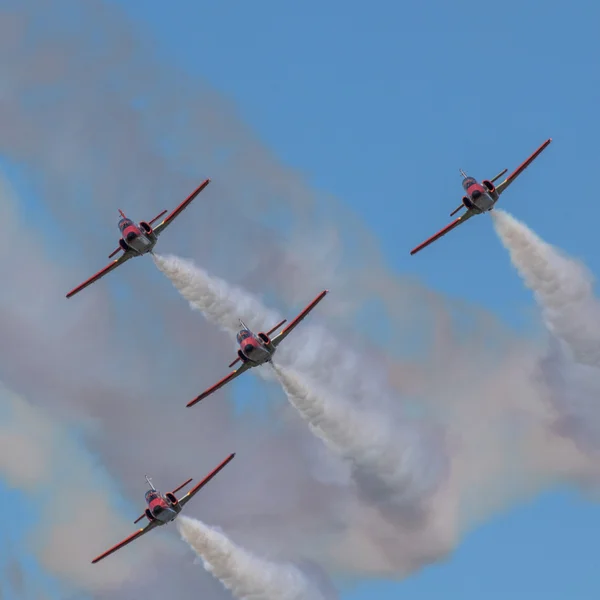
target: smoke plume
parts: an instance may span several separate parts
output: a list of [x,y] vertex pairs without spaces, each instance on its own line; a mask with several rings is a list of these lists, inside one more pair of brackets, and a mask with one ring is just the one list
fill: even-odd
[[[358,410],[312,385],[306,385],[291,371],[275,365],[274,369],[291,403],[308,423],[313,431],[333,450],[352,463],[356,480],[375,502],[389,502],[397,506],[417,510],[423,500],[428,498],[441,482],[440,475],[446,473],[446,465],[432,465],[430,461],[434,456],[430,439],[425,438],[415,423],[410,426],[398,422],[392,423],[374,411]],[[427,447],[420,447],[424,442],[428,443]]]
[[275,313],[266,309],[257,298],[249,294],[219,278],[210,275],[192,262],[173,256],[162,256],[154,253],[153,259],[160,271],[166,275],[181,294],[189,303],[192,308],[201,311],[209,320],[218,325],[224,330],[235,335],[240,327],[239,318],[252,322],[251,328],[266,329],[269,323],[276,324],[278,317]]
[[[380,505],[392,505],[409,511],[412,519],[423,511],[423,505],[447,475],[448,461],[442,438],[415,422],[391,421],[377,410],[382,406],[371,400],[368,378],[361,369],[357,375],[349,366],[361,364],[361,356],[346,349],[330,335],[323,333],[317,337],[315,325],[302,335],[303,324],[291,334],[297,339],[284,342],[277,352],[276,359],[288,364],[299,365],[296,372],[280,366],[273,366],[291,403],[309,424],[313,432],[345,459],[352,463],[355,479],[368,499]],[[280,320],[280,316],[266,308],[256,297],[209,274],[191,262],[174,257],[155,256],[155,262],[193,308],[202,311],[206,317],[232,334],[239,329],[238,316],[262,329]],[[322,372],[323,363],[331,372],[341,372],[346,378],[362,379],[359,390],[366,390],[358,406],[347,402],[314,382],[314,378],[328,380],[329,391],[336,384]],[[293,353],[280,352],[289,344],[293,347]],[[346,387],[338,386],[338,393],[344,393]],[[259,371],[266,376],[269,371],[264,368]],[[306,353],[312,360],[302,359]]]
[[200,521],[180,516],[177,525],[182,537],[202,559],[206,570],[213,574],[239,600],[325,600],[324,596],[314,588],[299,570],[291,565],[276,564],[253,555],[235,544],[221,532],[205,525]]
[[[44,564],[85,592],[101,587],[100,574],[143,554],[139,577],[116,590],[95,593],[115,600],[136,597],[232,597],[208,575],[186,567],[170,530],[156,531],[88,571],[88,558],[125,536],[143,506],[144,473],[151,473],[157,485],[170,490],[189,477],[199,478],[233,450],[238,457],[185,512],[221,526],[253,554],[274,556],[294,564],[307,557],[334,573],[387,578],[404,576],[452,550],[465,530],[504,507],[562,482],[578,484],[595,464],[555,431],[548,409],[548,388],[534,380],[541,350],[511,334],[491,316],[465,302],[452,302],[390,270],[376,238],[333,197],[310,190],[300,175],[276,159],[240,119],[227,99],[153,54],[155,43],[137,32],[117,6],[97,0],[7,0],[0,17],[0,69],[0,150],[17,182],[27,181],[18,200],[2,194],[3,217],[0,228],[0,278],[4,284],[0,302],[0,379],[66,428],[75,429],[114,479],[110,499],[122,492],[130,506],[110,513],[124,518],[109,529],[105,510],[97,507],[96,520],[84,523],[81,510],[63,511],[60,532],[43,538],[73,548],[63,556],[53,552]],[[138,221],[175,206],[207,176],[213,182],[161,238],[159,251],[197,257],[207,271],[284,309],[328,286],[333,292],[278,351],[279,365],[311,377],[316,389],[357,408],[383,416],[404,435],[411,410],[444,429],[448,445],[419,435],[418,447],[449,461],[449,471],[428,501],[427,520],[391,525],[378,508],[360,498],[345,465],[323,449],[294,411],[278,404],[281,389],[263,385],[244,388],[245,408],[241,418],[226,388],[220,397],[188,411],[184,404],[214,380],[231,359],[231,341],[187,309],[146,257],[132,260],[69,301],[64,293],[105,265],[117,241],[116,216],[119,208]],[[32,491],[47,454],[34,451],[14,483]],[[248,325],[258,329],[279,321],[248,305]],[[47,506],[63,505],[71,483],[62,479],[63,491],[48,488]],[[66,472],[81,452],[77,445],[56,456]],[[96,471],[92,461],[77,476]],[[239,315],[223,315],[222,328]],[[71,491],[80,507],[87,498]],[[282,236],[272,224],[288,224]],[[238,238],[251,250],[241,254]],[[328,329],[315,324],[326,315]],[[231,308],[221,289],[218,300]]]
[[547,396],[556,412],[556,429],[562,434],[571,438],[585,451],[600,452],[600,412],[597,398],[600,391],[600,303],[593,293],[593,279],[585,266],[567,256],[556,248],[548,244],[523,224],[505,212],[494,211],[493,218],[497,233],[510,254],[512,262],[528,287],[532,290],[541,309],[545,324],[552,336],[549,351],[540,364],[541,379],[547,386]]
[[543,312],[544,320],[550,332],[567,344],[578,363],[594,366],[600,366],[600,303],[594,295],[592,276],[582,264],[566,256],[560,251],[542,240],[523,224],[504,211],[494,211],[492,214],[495,228],[503,243],[509,251],[512,262],[526,284],[533,292]]

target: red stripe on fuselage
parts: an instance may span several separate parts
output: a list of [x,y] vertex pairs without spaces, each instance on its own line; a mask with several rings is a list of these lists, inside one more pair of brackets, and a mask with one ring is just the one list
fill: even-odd
[[482,194],[487,193],[487,189],[483,187],[483,185],[477,182],[475,182],[467,188],[467,194],[472,197],[474,192],[478,191],[482,193]]
[[127,237],[130,233],[134,233],[137,236],[141,234],[141,233],[140,229],[136,226],[134,225],[130,225],[123,229],[122,234],[124,238],[128,238]]
[[260,343],[255,338],[249,337],[242,341],[242,348],[244,348],[248,346],[259,347],[260,347]]
[[250,349],[257,349],[262,348],[260,344],[255,338],[249,337],[242,341],[241,348],[243,353],[247,356],[249,356],[249,349],[250,351],[250,355],[254,351]]
[[160,506],[164,508],[168,508],[168,507],[165,501],[161,498],[155,498],[150,501],[149,506],[149,507],[152,512],[158,506]]

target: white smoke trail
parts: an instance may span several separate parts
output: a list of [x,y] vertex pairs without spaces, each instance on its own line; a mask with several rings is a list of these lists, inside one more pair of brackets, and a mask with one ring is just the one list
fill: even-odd
[[[386,376],[368,358],[354,351],[354,346],[343,345],[323,327],[304,324],[295,331],[293,344],[283,344],[278,350],[275,372],[265,368],[257,370],[265,378],[273,378],[277,374],[291,403],[307,422],[313,433],[324,441],[329,448],[348,462],[356,488],[364,502],[359,512],[366,521],[360,535],[369,545],[368,553],[375,553],[379,560],[393,565],[392,571],[410,571],[445,554],[456,541],[456,512],[452,494],[445,485],[450,471],[450,460],[445,437],[434,426],[406,419],[398,408],[401,403],[385,386]],[[201,310],[207,318],[232,333],[238,330],[238,316],[247,321],[248,325],[265,329],[280,320],[280,316],[265,308],[257,298],[210,275],[192,263],[175,257],[159,257],[154,258],[158,267],[195,309]],[[350,560],[347,548],[336,548],[335,555]]]
[[[366,398],[370,399],[368,406],[373,407],[373,399],[378,399],[381,403],[394,404],[383,382],[387,380],[386,374],[378,364],[367,363],[365,358],[341,344],[324,328],[304,323],[294,333],[294,343],[282,345],[277,351],[278,363],[292,367],[299,373],[310,372],[311,378],[348,399],[360,402]],[[153,255],[154,261],[161,272],[166,275],[192,308],[201,311],[206,318],[231,334],[235,334],[239,329],[239,318],[243,319],[254,331],[267,330],[281,320],[280,314],[265,307],[257,297],[210,274],[190,261],[174,256]],[[258,374],[267,380],[273,377],[269,369],[259,369]]]
[[[349,405],[317,388],[314,384],[306,385],[295,373],[280,366],[272,365],[291,403],[308,423],[312,431],[330,447],[353,465],[360,483],[366,484],[379,499],[393,500],[399,505],[415,506],[434,491],[440,481],[447,464],[429,460],[433,453],[422,445],[428,440],[419,429],[416,423],[394,423],[385,420],[375,412],[366,412]],[[368,480],[363,479],[368,474]]]
[[[600,412],[597,398],[600,386],[600,303],[594,295],[592,285],[592,277],[585,267],[545,242],[522,223],[503,211],[495,211],[492,215],[497,233],[510,253],[511,260],[528,286],[534,293],[537,301],[541,307],[545,324],[554,337],[549,353],[540,364],[541,377],[549,391],[548,397],[557,414],[556,428],[561,434],[574,440],[581,451],[596,452],[600,450]],[[570,351],[571,357],[565,351],[567,347]]]
[[[206,318],[217,325],[230,334],[235,335],[240,329],[239,319],[245,320],[249,327],[257,331],[269,329],[280,321],[281,317],[276,312],[268,310],[256,297],[236,287],[217,277],[212,276],[192,262],[175,256],[164,256],[153,254],[154,261],[161,272],[167,276],[179,292],[189,303],[191,309],[201,311]],[[274,378],[268,369],[257,369],[257,374],[267,380]]]
[[[321,328],[303,326],[303,330],[293,332],[297,339],[292,352],[286,354],[284,345],[277,353],[278,365],[276,371],[292,404],[310,424],[312,431],[332,448],[355,466],[355,476],[372,499],[393,501],[399,505],[416,504],[439,485],[447,469],[447,457],[439,436],[431,436],[415,423],[384,421],[370,401],[368,410],[354,409],[346,400],[348,387],[369,401],[386,392],[368,375],[363,375],[367,370],[355,353],[346,350]],[[211,275],[191,262],[175,257],[153,256],[156,264],[194,309],[202,310],[206,317],[230,332],[238,331],[238,316],[264,329],[280,320],[280,316],[264,307],[256,297]],[[259,374],[269,379],[270,370],[262,369]],[[334,374],[342,375],[341,379],[331,381]]]
[[522,223],[503,211],[493,211],[492,216],[495,228],[504,245],[509,251],[512,263],[517,269],[527,285],[534,293],[538,302],[542,306],[544,320],[549,330],[568,345],[576,360],[580,363],[600,367],[600,304],[593,294],[592,276],[582,264],[565,256],[556,248],[546,243]]
[[291,565],[277,564],[253,555],[235,544],[222,533],[197,520],[182,516],[177,519],[177,525],[183,540],[187,542],[203,561],[205,569],[214,575],[239,600],[325,600],[323,594],[311,584],[299,570]]
[[240,318],[248,322],[249,327],[260,329],[275,325],[280,319],[276,313],[265,308],[258,299],[221,279],[210,275],[190,261],[185,260],[175,256],[163,256],[154,254],[153,259],[159,270],[167,276],[193,309],[200,310],[206,318],[230,333],[237,333],[240,327],[239,322]]

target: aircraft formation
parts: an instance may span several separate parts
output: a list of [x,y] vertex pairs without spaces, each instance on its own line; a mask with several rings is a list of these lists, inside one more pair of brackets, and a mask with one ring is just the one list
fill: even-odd
[[[289,323],[284,319],[266,332],[254,333],[240,318],[240,328],[236,337],[238,345],[237,357],[229,364],[229,369],[240,363],[237,368],[188,403],[187,407],[193,406],[248,370],[266,364],[273,364],[273,358],[279,345],[294,329],[327,295],[328,290],[323,290]],[[97,281],[131,258],[154,252],[159,236],[192,202],[211,182],[208,178],[159,223],[153,228],[153,224],[166,215],[168,211],[164,210],[150,221],[142,221],[136,224],[119,209],[118,227],[121,235],[118,246],[108,257],[112,258],[121,252],[120,256],[91,277],[66,294],[69,299]],[[533,161],[539,156],[552,140],[548,139],[496,187],[495,182],[509,170],[507,168],[491,179],[485,179],[480,182],[460,169],[464,194],[461,204],[449,214],[453,216],[461,210],[466,209],[464,213],[438,232],[410,251],[413,256],[475,215],[491,211],[502,194]],[[92,560],[93,565],[157,527],[175,520],[187,503],[236,456],[233,452],[220,464],[182,497],[178,498],[175,494],[191,483],[189,479],[171,491],[163,494],[155,488],[150,477],[145,475],[149,488],[145,493],[146,509],[133,523],[137,524],[145,518],[147,522],[144,526]]]

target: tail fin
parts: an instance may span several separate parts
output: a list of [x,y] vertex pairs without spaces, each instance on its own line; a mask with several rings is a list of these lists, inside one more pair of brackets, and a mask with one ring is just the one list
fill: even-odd
[[460,174],[462,175],[463,179],[467,178],[467,174],[461,169],[459,169]]
[[120,209],[118,209],[118,211],[121,217],[123,218],[127,218],[123,211]]
[[497,175],[493,178],[491,180],[492,184],[493,183],[506,173],[508,169],[505,169],[502,171]]
[[250,331],[248,327],[246,325],[240,317],[239,319],[240,325],[242,328],[247,330]]
[[148,483],[153,491],[156,491],[156,489],[153,484],[151,478],[147,475],[145,475],[145,478]]

